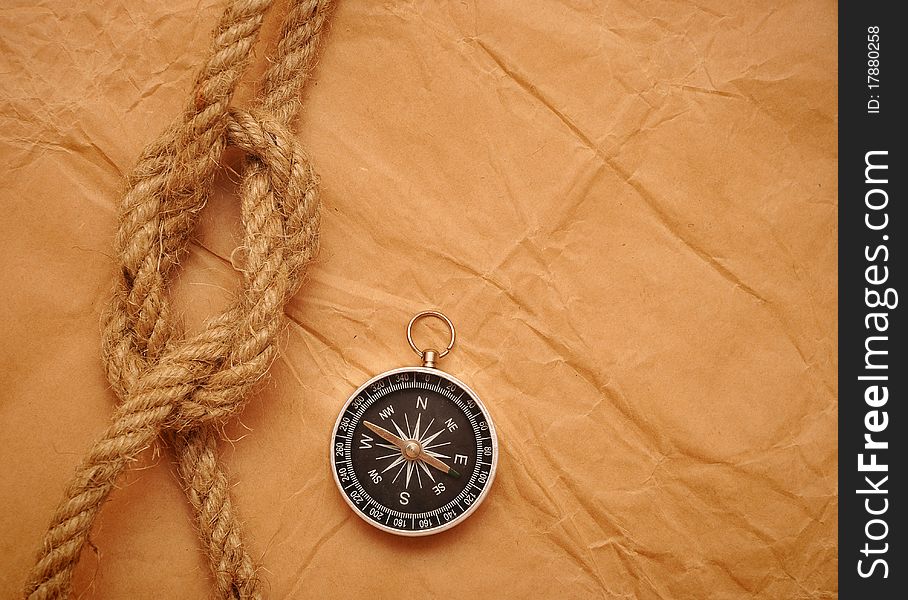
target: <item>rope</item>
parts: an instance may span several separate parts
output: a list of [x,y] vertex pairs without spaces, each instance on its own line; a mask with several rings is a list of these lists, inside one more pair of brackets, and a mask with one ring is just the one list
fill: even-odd
[[[301,268],[317,251],[319,214],[317,178],[307,157],[298,149],[289,127],[299,108],[298,96],[314,63],[319,39],[329,12],[330,0],[292,0],[273,62],[264,75],[261,98],[247,111],[229,106],[239,80],[249,64],[262,22],[273,0],[232,0],[221,17],[210,52],[195,81],[191,101],[177,122],[143,153],[130,179],[120,210],[116,249],[121,265],[116,294],[104,321],[103,352],[108,378],[119,399],[111,424],[78,468],[49,526],[25,593],[29,599],[68,597],[72,574],[95,519],[120,474],[160,436],[170,443],[177,458],[179,478],[196,513],[198,531],[210,565],[219,598],[261,598],[255,566],[244,546],[237,517],[228,494],[229,485],[217,458],[218,427],[242,409],[247,392],[264,376],[276,353],[276,338],[282,326],[284,305],[300,286]],[[182,336],[170,312],[166,284],[185,252],[223,152],[229,145],[242,149],[248,155],[240,188],[245,265],[241,275],[243,292],[223,314],[210,318],[199,334]]]

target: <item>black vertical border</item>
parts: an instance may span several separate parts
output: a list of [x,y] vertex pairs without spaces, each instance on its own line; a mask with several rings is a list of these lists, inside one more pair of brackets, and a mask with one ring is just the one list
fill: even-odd
[[[872,598],[876,600],[902,598],[907,592],[908,564],[905,560],[905,494],[895,491],[906,487],[906,434],[904,405],[908,367],[902,350],[905,333],[902,304],[908,297],[899,297],[896,308],[869,308],[864,298],[867,289],[904,291],[906,265],[903,250],[906,227],[904,216],[904,145],[905,77],[907,22],[896,18],[896,2],[853,1],[840,3],[838,41],[839,61],[839,205],[839,538],[838,557],[840,598]],[[872,434],[874,439],[889,442],[889,449],[873,451],[864,449],[868,411],[885,411],[889,423],[884,431]],[[879,26],[879,89],[868,88],[868,30]],[[888,164],[888,183],[874,185],[865,182],[865,154],[871,151],[888,151],[874,160]],[[865,342],[870,335],[887,336],[886,342],[874,341],[875,348],[888,350],[888,354],[874,358],[889,365],[887,371],[865,369]],[[874,408],[865,402],[865,390],[874,383],[888,386],[889,398],[886,405]],[[887,208],[871,212],[865,205],[865,195],[873,188],[883,188],[889,196]],[[879,463],[888,465],[887,473],[858,472],[858,455],[875,453]],[[888,331],[880,333],[866,327],[865,318],[872,312],[888,312]],[[887,265],[889,278],[885,284],[871,285],[865,280],[867,267]],[[862,577],[858,572],[860,560],[866,573],[875,558],[885,559],[889,575],[884,579],[882,564],[877,564],[870,577]],[[865,224],[866,215],[879,224],[883,211],[888,214],[889,223],[885,230],[874,231]],[[887,494],[864,494],[857,491],[869,488],[866,475]],[[857,379],[864,374],[888,375],[888,381],[870,382]],[[886,533],[884,540],[867,539],[867,523],[877,517],[887,524],[873,523],[869,530],[874,537]],[[864,501],[869,498],[871,509],[880,510],[888,499],[887,512],[878,516],[868,514]],[[888,260],[883,260],[885,252],[879,251],[874,261],[866,259],[882,245],[888,249]],[[868,112],[868,101],[879,100],[879,114]],[[886,552],[864,555],[865,544]],[[884,196],[873,192],[872,200],[878,202]],[[888,475],[889,479],[881,486],[878,479]]]

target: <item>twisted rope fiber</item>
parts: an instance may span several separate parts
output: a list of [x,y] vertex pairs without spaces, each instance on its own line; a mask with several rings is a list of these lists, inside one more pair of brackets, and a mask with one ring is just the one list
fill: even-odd
[[[195,81],[192,97],[181,118],[143,153],[130,179],[122,203],[115,245],[122,266],[115,296],[106,317],[102,347],[108,378],[120,400],[108,429],[90,450],[73,477],[47,531],[25,592],[30,599],[67,597],[70,593],[72,575],[95,518],[124,470],[160,436],[169,442],[177,458],[179,476],[196,515],[197,525],[220,598],[261,598],[260,586],[253,562],[244,547],[237,518],[228,494],[229,484],[217,460],[218,428],[242,409],[247,392],[264,376],[276,353],[276,338],[283,324],[283,306],[300,285],[301,268],[317,251],[319,214],[317,178],[308,159],[297,147],[289,126],[299,110],[298,96],[314,64],[319,39],[329,12],[331,0],[293,0],[284,22],[275,57],[264,75],[260,100],[247,111],[229,106],[238,82],[248,66],[264,16],[273,0],[232,0],[216,28],[213,46]],[[232,144],[248,154],[240,188],[245,256],[241,296],[222,314],[209,319],[200,333],[183,337],[168,308],[167,281],[184,254],[224,149]]]

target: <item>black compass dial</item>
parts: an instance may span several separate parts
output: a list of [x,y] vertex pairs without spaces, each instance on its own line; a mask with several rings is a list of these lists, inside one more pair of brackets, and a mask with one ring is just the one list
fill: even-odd
[[492,480],[497,460],[497,441],[492,423],[482,404],[466,386],[444,372],[428,368],[409,368],[387,372],[369,381],[348,402],[338,419],[333,439],[332,454],[336,481],[348,503],[360,516],[381,529],[406,535],[424,535],[446,529],[469,515],[484,497]]

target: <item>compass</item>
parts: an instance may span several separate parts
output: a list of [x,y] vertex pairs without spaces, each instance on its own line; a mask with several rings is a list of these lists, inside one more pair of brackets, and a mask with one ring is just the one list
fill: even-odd
[[[486,496],[494,478],[498,456],[497,436],[491,417],[475,392],[455,377],[435,367],[435,361],[450,353],[455,341],[454,325],[446,316],[436,311],[423,311],[412,318],[406,331],[411,348],[423,359],[423,366],[398,368],[376,375],[357,389],[346,402],[337,419],[332,439],[331,454],[334,478],[343,497],[357,515],[381,530],[401,535],[416,536],[435,534],[458,524],[471,515]],[[412,324],[426,316],[444,320],[450,330],[450,342],[443,352],[418,349],[412,338]]]

